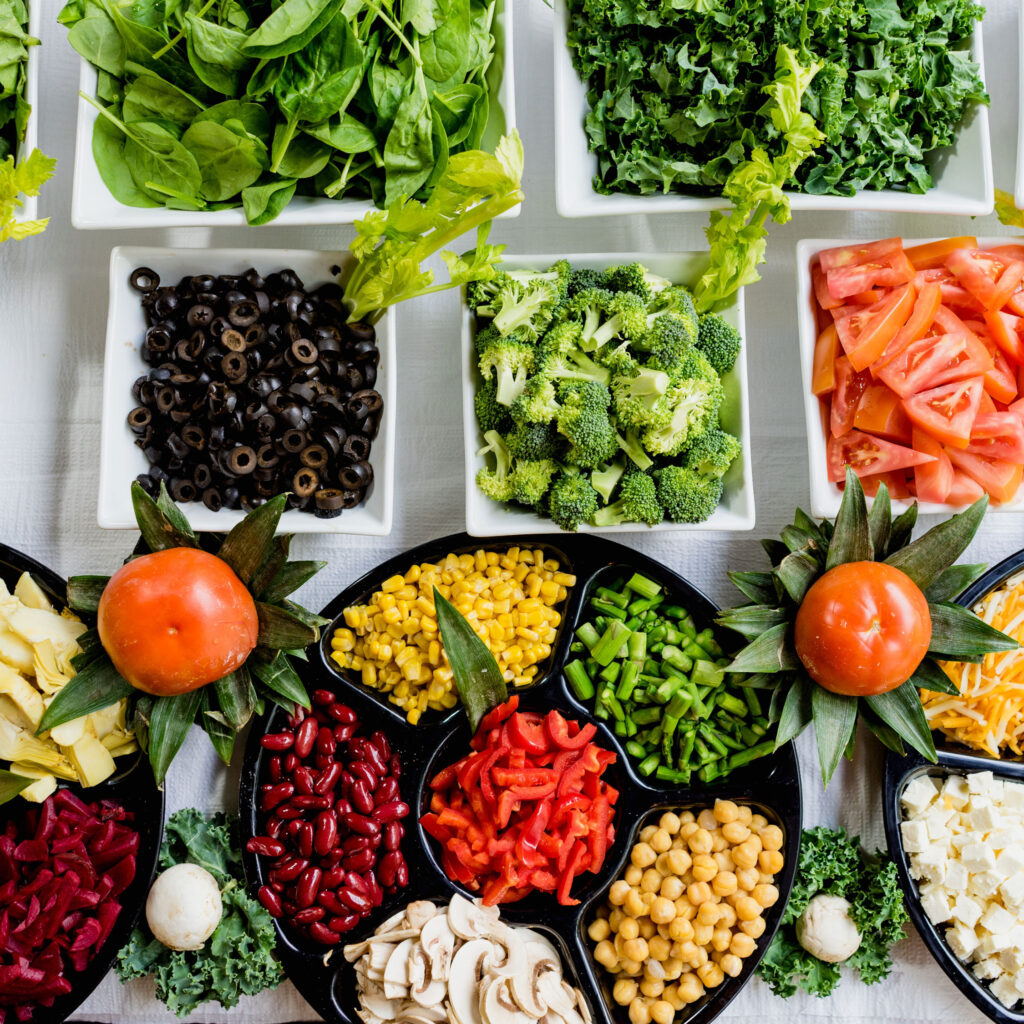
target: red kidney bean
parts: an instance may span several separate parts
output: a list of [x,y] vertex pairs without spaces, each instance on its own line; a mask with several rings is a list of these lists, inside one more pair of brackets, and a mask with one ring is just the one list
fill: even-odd
[[388,772],[388,767],[387,760],[381,754],[377,747],[371,744],[364,744],[363,756],[373,769],[377,776],[384,777]]
[[357,834],[372,837],[380,834],[380,824],[371,818],[352,812],[344,815],[342,820],[349,830]]
[[262,792],[261,803],[262,810],[267,811],[272,810],[284,801],[290,798],[295,793],[295,785],[291,782],[282,782],[270,786]]
[[389,761],[388,766],[390,774],[396,780],[400,779],[402,774],[402,767],[401,762],[397,754],[393,754]]
[[265,830],[268,836],[274,839],[278,839],[285,823],[282,819],[275,817],[271,817],[267,822]]
[[342,703],[334,702],[327,707],[327,713],[339,722],[343,724],[356,724],[358,720],[356,713],[353,709]]
[[296,795],[289,802],[291,806],[299,807],[304,810],[326,810],[332,807],[332,802],[330,798],[326,796],[308,795]]
[[299,758],[304,759],[312,752],[319,728],[319,724],[315,716],[311,716],[303,721],[295,734],[294,751]]
[[386,823],[382,832],[383,844],[386,850],[391,851],[397,850],[405,833],[404,827],[397,819]]
[[265,749],[279,752],[288,750],[293,747],[294,739],[294,734],[286,732],[266,734],[261,738],[261,746]]
[[283,883],[278,881],[273,881],[270,883],[270,887],[273,892],[279,895],[283,893],[285,888]]
[[283,762],[283,770],[286,775],[291,775],[299,765],[299,760],[294,753],[288,753]]
[[315,867],[308,867],[300,876],[296,884],[296,903],[301,909],[311,906],[314,902],[319,889],[322,876],[320,869]]
[[345,854],[359,852],[370,849],[370,837],[357,835],[346,837],[342,844],[342,849]]
[[332,733],[337,743],[343,743],[351,738],[356,726],[349,724],[338,724],[333,727]]
[[379,780],[376,774],[367,762],[361,760],[353,762],[350,766],[349,770],[355,781],[364,781],[371,790],[377,786]]
[[310,935],[313,939],[321,944],[329,946],[337,945],[341,940],[340,934],[332,930],[322,922],[318,921],[313,923],[309,928]]
[[282,902],[279,894],[268,886],[263,886],[258,890],[257,897],[259,902],[268,912],[272,917],[277,918],[281,916],[282,912]]
[[359,915],[348,912],[345,912],[329,919],[327,923],[328,927],[334,932],[343,933],[350,931],[358,924],[359,919]]
[[314,757],[314,764],[317,770],[321,771],[328,767],[333,761],[333,755],[331,755],[316,753]]
[[369,849],[365,849],[346,855],[343,860],[342,863],[346,870],[355,871],[365,871],[374,866],[376,855],[374,851]]
[[333,756],[335,752],[337,744],[334,738],[332,730],[325,726],[319,729],[316,739],[316,750],[318,754]]
[[296,836],[298,851],[302,857],[308,859],[312,857],[314,846],[314,827],[312,823],[308,822],[303,822],[302,827],[297,831]]
[[[372,812],[372,820],[378,824],[382,824],[408,816],[410,810],[409,805],[400,800],[396,800],[377,806]],[[296,798],[291,802],[295,803],[300,798]]]
[[322,771],[314,784],[314,792],[319,795],[327,795],[334,789],[342,773],[341,765],[336,761]]
[[297,925],[308,925],[320,920],[326,916],[327,912],[324,907],[314,905],[301,910],[292,917],[292,922]]
[[289,838],[294,838],[302,824],[302,820],[295,819],[287,822],[283,822],[285,835]]
[[268,766],[268,773],[272,783],[277,783],[281,781],[282,777],[282,759],[278,754],[270,758]]
[[294,713],[287,716],[286,721],[291,730],[297,730],[307,715],[305,709],[300,706],[296,705]]
[[295,806],[290,802],[276,808],[274,812],[279,818],[292,820],[301,817],[304,812],[302,808]]
[[322,890],[334,890],[345,881],[347,874],[345,870],[339,864],[327,870],[323,871],[321,883]]
[[364,894],[372,896],[372,886],[360,875],[353,871],[350,871],[345,874],[345,882],[346,886]]
[[408,883],[409,877],[407,865],[400,851],[397,851],[400,858],[401,862],[396,872],[395,885],[401,887],[405,887]]
[[392,851],[385,854],[381,859],[377,866],[376,872],[381,884],[386,887],[390,887],[394,885],[397,871],[400,861],[401,855],[396,851]]
[[282,909],[285,916],[292,917],[297,913],[299,909],[294,902],[282,898]]
[[294,881],[309,867],[309,862],[305,859],[297,857],[291,857],[280,863],[276,870],[277,876],[281,881],[286,883]]
[[372,792],[370,787],[365,781],[359,780],[352,785],[350,792],[350,799],[355,810],[365,815],[371,814],[374,810],[374,801]]
[[344,798],[340,798],[335,802],[334,807],[335,812],[339,819],[344,815],[352,812],[353,809],[350,800]]
[[343,858],[344,852],[337,848],[324,855],[321,859],[322,866],[327,869],[335,868]]
[[380,730],[376,730],[371,734],[369,742],[376,747],[385,761],[389,759],[392,753],[390,744],[384,732]]
[[390,776],[380,780],[374,792],[374,799],[377,804],[382,804],[399,798],[400,794],[397,781]]
[[301,765],[295,772],[293,776],[296,792],[303,795],[313,795],[314,791],[315,773],[309,768]]
[[325,689],[316,689],[312,695],[312,701],[315,705],[326,706],[330,706],[335,700],[334,694],[330,691]]
[[323,811],[317,815],[314,840],[314,848],[317,854],[323,856],[337,845],[337,823],[334,814],[328,811]]
[[329,913],[337,915],[342,914],[346,914],[350,911],[338,901],[334,892],[327,890],[321,890],[317,897],[317,903],[325,908]]
[[356,912],[362,914],[368,913],[372,908],[372,899],[366,895],[346,887],[338,890],[337,895],[339,902]]
[[248,852],[265,856],[278,857],[282,855],[285,851],[285,846],[275,838],[267,836],[253,836],[247,843],[246,848]]

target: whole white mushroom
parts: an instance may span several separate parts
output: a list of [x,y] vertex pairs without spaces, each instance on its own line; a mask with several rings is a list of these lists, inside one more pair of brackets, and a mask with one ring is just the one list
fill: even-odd
[[807,906],[795,923],[797,940],[804,949],[820,960],[831,963],[838,963],[849,959],[859,948],[862,937],[850,915],[851,904],[841,896],[819,893],[810,900]]
[[196,864],[186,863],[173,866],[160,874],[153,883],[146,902],[146,920],[155,938],[168,948],[175,950],[196,950],[202,947],[215,930],[222,916],[222,901],[218,883],[208,871]]

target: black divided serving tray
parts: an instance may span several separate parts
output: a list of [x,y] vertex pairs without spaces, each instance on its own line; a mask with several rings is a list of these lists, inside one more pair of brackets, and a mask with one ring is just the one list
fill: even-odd
[[[995,759],[950,741],[936,731],[933,735],[938,761],[933,765],[912,751],[905,758],[889,751],[885,759],[883,790],[883,816],[888,847],[896,864],[908,911],[915,926],[930,953],[957,988],[983,1013],[998,1024],[1024,1024],[1024,1003],[1015,1010],[1007,1009],[990,991],[988,984],[975,978],[969,967],[957,959],[944,937],[945,925],[933,925],[924,912],[918,893],[918,884],[910,875],[910,859],[903,847],[900,826],[903,816],[900,800],[907,785],[915,778],[924,774],[942,778],[950,774],[969,774],[979,771],[990,771],[998,777],[1024,783],[1024,763],[1014,760]],[[994,566],[956,599],[960,605],[970,607],[1014,574],[1024,569],[1024,551],[1020,551]]]
[[[401,796],[412,807],[402,848],[410,869],[410,885],[390,896],[346,938],[355,943],[372,933],[381,922],[414,899],[447,902],[455,891],[474,896],[447,878],[439,864],[437,845],[415,820],[429,804],[428,780],[438,771],[468,753],[469,727],[460,707],[446,713],[425,714],[418,725],[408,726],[402,713],[383,696],[340,673],[329,660],[331,635],[345,607],[365,602],[384,580],[416,563],[437,561],[449,552],[503,551],[514,545],[542,550],[578,578],[563,609],[563,620],[549,660],[533,686],[519,691],[521,709],[544,711],[553,707],[580,721],[596,721],[598,732],[594,742],[619,754],[604,776],[621,792],[614,812],[615,839],[600,875],[581,875],[571,889],[580,906],[562,908],[551,894],[535,892],[522,901],[501,906],[502,917],[510,923],[544,929],[561,951],[565,978],[584,991],[597,1024],[629,1024],[626,1009],[611,1002],[611,977],[594,959],[586,929],[612,881],[620,877],[639,828],[666,809],[702,808],[720,797],[750,804],[783,828],[785,866],[776,879],[781,899],[765,913],[767,928],[737,978],[729,978],[678,1018],[691,1022],[710,1022],[747,983],[774,935],[792,887],[798,856],[803,811],[798,764],[792,745],[712,783],[679,787],[641,777],[619,739],[572,695],[561,673],[575,627],[588,616],[587,599],[593,588],[614,577],[639,571],[665,585],[674,600],[690,609],[700,628],[711,625],[717,607],[683,578],[633,550],[595,536],[489,538],[486,542],[461,533],[421,545],[381,564],[338,595],[322,613],[333,621],[305,667],[307,689],[332,689],[359,714],[364,733],[382,728],[402,761]],[[337,946],[332,955],[278,924],[278,949],[287,973],[300,992],[328,1022],[357,1023],[356,976]],[[263,817],[258,808],[259,785],[265,781],[264,753],[257,729],[249,737],[242,773],[239,802],[244,840],[261,832]],[[244,853],[245,869],[252,890],[264,883],[260,858]],[[277,707],[263,724],[264,732],[280,731],[286,714]]]
[[[56,1000],[51,1008],[38,1008],[32,1020],[49,1024],[59,1024],[75,1011],[93,991],[108,972],[118,951],[126,943],[144,905],[156,868],[163,832],[164,794],[156,785],[147,759],[140,754],[118,759],[116,774],[97,786],[85,789],[76,784],[60,783],[88,803],[107,799],[121,805],[133,815],[132,825],[140,835],[135,878],[121,896],[122,910],[110,934],[82,972],[68,971],[67,976],[72,985],[72,991]],[[11,589],[23,572],[29,572],[57,608],[66,605],[66,582],[55,573],[30,557],[5,545],[0,545],[0,577]],[[32,805],[17,797],[0,809],[4,823]]]

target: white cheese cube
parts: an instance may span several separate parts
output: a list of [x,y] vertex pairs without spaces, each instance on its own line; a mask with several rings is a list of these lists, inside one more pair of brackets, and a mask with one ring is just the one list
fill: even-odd
[[928,836],[927,827],[923,821],[912,820],[901,823],[901,832],[905,850],[909,853],[919,853],[928,847]]
[[972,795],[988,795],[992,786],[995,781],[994,774],[990,771],[982,771],[969,774],[966,777],[968,791]]
[[951,894],[955,895],[967,890],[969,879],[968,871],[959,860],[951,859],[947,861],[946,874],[944,881],[945,887]]
[[973,829],[982,833],[987,833],[1002,826],[1002,818],[997,809],[989,800],[979,807],[972,804],[972,810],[970,814],[970,824]]
[[1015,782],[1005,782],[1003,789],[1003,798],[1002,803],[1005,810],[1012,811],[1019,813],[1024,813],[1024,784]]
[[996,869],[1003,879],[1008,879],[1017,874],[1024,872],[1024,848],[1017,846],[1011,846],[1004,849],[997,855]]
[[911,781],[904,790],[900,800],[904,809],[910,817],[916,817],[935,800],[937,793],[934,781],[928,775],[921,775]]
[[941,796],[942,802],[948,806],[957,809],[963,808],[968,801],[969,793],[967,779],[962,775],[950,774],[942,785]]
[[964,846],[961,852],[961,857],[966,868],[973,874],[986,872],[995,866],[996,861],[994,852],[984,843],[975,841]]
[[1024,971],[1018,970],[1013,973],[1013,978],[1016,990],[1019,996],[1024,996]]
[[922,877],[933,883],[942,883],[946,874],[947,858],[944,850],[936,846],[931,846],[915,858],[916,866]]
[[958,834],[954,834],[950,842],[953,849],[961,853],[966,846],[975,841],[974,834],[968,831],[965,831]]
[[991,980],[999,977],[1003,970],[999,959],[995,957],[991,957],[975,962],[972,968],[972,972],[977,979],[982,980]]
[[1002,969],[1007,972],[1015,974],[1024,962],[1024,953],[1014,948],[1009,948],[998,954],[998,961]]
[[985,948],[992,953],[999,953],[1013,947],[1014,942],[1011,931],[1004,932],[994,932],[982,933],[987,940]]
[[990,989],[991,993],[1006,1007],[1012,1007],[1020,998],[1013,979],[1008,975],[1003,975],[992,982]]
[[972,929],[978,922],[982,915],[984,909],[982,905],[968,896],[962,894],[956,900],[952,909],[952,919]]
[[922,908],[931,923],[936,925],[951,920],[951,907],[948,899],[937,887],[926,894],[922,891],[921,904]]
[[985,871],[971,876],[968,886],[968,891],[972,894],[988,899],[995,895],[1002,880],[994,871]]
[[953,834],[950,824],[957,812],[952,809],[938,807],[928,810],[923,819],[926,825],[930,839],[934,842],[951,838]]
[[990,832],[987,838],[988,845],[999,852],[1012,847],[1024,847],[1024,829],[1017,825],[1007,825],[1007,816],[1003,813],[1000,827]]
[[993,902],[989,904],[980,920],[983,927],[994,934],[1001,935],[1011,932],[1017,922],[1015,916],[1008,911],[998,903]]
[[975,954],[975,958],[995,958],[999,951],[996,947],[995,940],[991,933],[984,932],[976,936],[978,940],[978,946]]
[[955,924],[946,931],[946,939],[955,955],[962,961],[966,961],[978,946],[979,941],[974,929],[959,924]]
[[1008,908],[1018,908],[1024,901],[1024,872],[1019,872],[1005,879],[999,886],[999,893]]

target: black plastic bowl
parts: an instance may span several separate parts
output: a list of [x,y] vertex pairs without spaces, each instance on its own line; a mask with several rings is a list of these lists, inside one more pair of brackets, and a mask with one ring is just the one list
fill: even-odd
[[[135,878],[120,897],[122,909],[109,936],[81,973],[68,969],[66,975],[72,986],[71,992],[56,999],[52,1007],[39,1007],[32,1019],[37,1024],[60,1024],[80,1006],[107,974],[119,949],[126,943],[143,906],[156,869],[163,830],[164,794],[156,785],[148,761],[140,755],[122,758],[118,761],[116,774],[96,787],[85,789],[75,784],[61,783],[86,802],[109,800],[117,803],[133,814],[132,825],[140,835]],[[66,603],[66,582],[48,568],[26,555],[5,545],[0,545],[0,577],[11,589],[23,572],[29,572],[56,606],[63,607]],[[5,823],[32,806],[18,796],[1,808],[0,813]]]
[[[914,924],[929,952],[960,992],[984,1014],[999,1024],[1024,1024],[1024,1004],[1017,1010],[1009,1010],[991,993],[988,983],[976,979],[969,968],[955,957],[944,936],[945,925],[936,926],[928,919],[922,908],[916,881],[909,876],[910,860],[903,847],[900,826],[903,816],[900,800],[907,785],[916,777],[925,774],[937,777],[991,770],[998,777],[1024,782],[1024,763],[1018,760],[997,759],[949,741],[937,731],[933,735],[938,761],[934,766],[912,751],[905,758],[888,751],[885,762],[883,796],[883,818],[889,850],[896,864],[908,911]],[[958,603],[969,608],[1024,567],[1024,549],[1010,556],[990,569],[956,599]]]
[[[428,781],[436,771],[460,759],[468,751],[469,729],[461,709],[423,717],[419,725],[409,726],[397,708],[330,662],[330,637],[345,607],[364,602],[387,578],[418,562],[435,561],[446,554],[519,547],[542,550],[578,578],[563,610],[563,622],[551,656],[533,686],[518,691],[523,709],[557,708],[570,717],[598,725],[595,742],[619,755],[605,776],[620,792],[614,819],[616,835],[600,874],[578,877],[571,893],[581,904],[562,908],[551,894],[534,893],[522,901],[501,906],[502,916],[512,923],[545,929],[561,951],[565,978],[585,993],[597,1024],[629,1024],[626,1009],[610,1000],[611,976],[594,960],[586,929],[612,881],[620,877],[637,834],[650,816],[666,809],[702,808],[721,798],[752,804],[783,829],[785,866],[776,879],[781,898],[765,914],[767,928],[737,979],[729,978],[678,1018],[688,1024],[711,1022],[748,982],[774,935],[790,893],[797,864],[802,820],[802,804],[798,763],[792,745],[712,783],[676,786],[640,776],[623,743],[573,695],[562,674],[575,626],[589,614],[586,603],[591,589],[610,575],[640,572],[665,585],[676,602],[688,608],[701,628],[711,624],[717,607],[683,578],[633,550],[595,536],[489,538],[486,542],[460,534],[429,542],[385,562],[345,589],[322,613],[332,620],[318,648],[310,648],[310,662],[301,668],[308,688],[332,689],[359,714],[364,732],[383,729],[402,760],[401,794],[415,811],[422,811],[428,800]],[[278,948],[291,981],[324,1019],[335,1024],[358,1024],[355,976],[338,949],[325,959],[325,949],[298,939],[288,925],[278,925]],[[350,942],[359,942],[387,917],[417,898],[445,902],[456,892],[472,895],[448,879],[439,865],[437,845],[410,817],[402,849],[410,868],[410,885],[391,896],[351,934]],[[277,708],[249,739],[243,765],[239,801],[244,840],[261,832],[263,817],[258,808],[259,785],[265,781],[266,754],[260,744],[261,733],[280,731],[286,715]],[[264,882],[262,859],[244,852],[246,876],[253,891]]]

